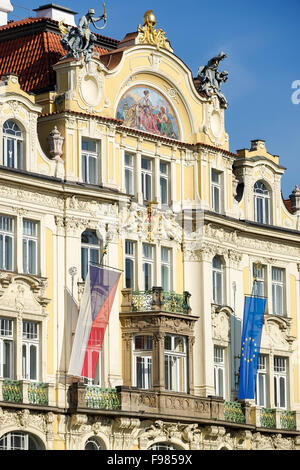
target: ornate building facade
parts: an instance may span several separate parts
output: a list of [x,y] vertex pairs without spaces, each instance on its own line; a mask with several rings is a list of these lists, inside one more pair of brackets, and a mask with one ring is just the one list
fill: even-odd
[[[296,186],[288,202],[282,199],[280,182],[285,170],[276,155],[270,155],[263,140],[252,140],[250,148],[231,152],[225,126],[227,102],[220,88],[229,73],[219,71],[220,62],[226,58],[224,52],[210,60],[194,79],[189,68],[175,54],[164,32],[156,27],[153,12],[146,12],[143,25],[120,41],[93,34],[93,47],[88,54],[74,55],[77,33],[62,23],[74,24],[74,12],[51,4],[36,10],[37,16],[0,26],[0,252],[0,449],[98,450],[177,449],[298,449],[300,445],[300,384],[298,356],[300,308],[300,192]],[[88,265],[92,261],[123,270],[94,379],[81,381],[68,375],[69,362]],[[255,278],[257,293],[267,298],[258,370],[256,399],[244,402],[237,400],[244,295],[252,293]],[[2,1],[0,21],[11,10]]]

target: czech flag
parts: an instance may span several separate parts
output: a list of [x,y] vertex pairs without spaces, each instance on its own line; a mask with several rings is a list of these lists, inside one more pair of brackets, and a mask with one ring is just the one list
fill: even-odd
[[80,309],[70,361],[69,370],[70,375],[92,379],[94,378],[97,364],[105,333],[121,273],[102,267],[90,265],[81,302]]

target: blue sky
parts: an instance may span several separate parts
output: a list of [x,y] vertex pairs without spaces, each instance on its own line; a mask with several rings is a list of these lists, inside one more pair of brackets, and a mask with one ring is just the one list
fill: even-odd
[[[300,104],[292,104],[292,83],[300,78],[300,0],[215,0],[211,3],[200,0],[138,0],[106,0],[109,22],[102,34],[121,40],[127,32],[135,31],[143,19],[144,12],[149,9],[153,9],[157,20],[157,26],[166,32],[176,55],[182,59],[195,76],[200,65],[206,64],[208,59],[222,50],[229,56],[222,64],[222,69],[229,71],[229,78],[222,88],[230,106],[226,112],[226,128],[230,138],[230,150],[234,152],[241,148],[249,148],[251,139],[265,139],[268,152],[280,156],[280,164],[288,169],[282,179],[283,196],[287,198],[297,183],[300,187]],[[52,2],[78,11],[77,19],[91,7],[95,8],[97,15],[102,9],[102,1],[88,0],[85,7],[83,2],[78,0],[56,0]],[[44,4],[50,3],[50,0],[12,0],[12,4],[23,5],[29,10]],[[15,5],[14,16],[10,15],[11,19],[36,15]]]

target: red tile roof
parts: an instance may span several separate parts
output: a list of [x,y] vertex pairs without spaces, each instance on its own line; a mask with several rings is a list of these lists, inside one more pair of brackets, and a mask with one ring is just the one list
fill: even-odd
[[[66,53],[60,42],[61,36],[58,31],[58,22],[45,18],[26,18],[28,19],[10,23],[4,26],[0,27],[0,78],[9,73],[13,73],[19,76],[19,81],[22,89],[27,92],[53,89],[55,85],[55,73],[52,66],[60,60]],[[101,55],[107,53],[109,50],[96,44],[95,51]],[[107,38],[109,42],[111,38]]]
[[292,215],[294,212],[292,205],[292,200],[290,199],[284,199],[284,203],[286,207],[286,208]]

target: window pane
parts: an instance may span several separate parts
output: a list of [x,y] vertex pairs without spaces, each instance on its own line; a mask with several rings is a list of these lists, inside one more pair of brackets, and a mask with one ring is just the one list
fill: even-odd
[[36,241],[30,240],[28,242],[28,258],[29,256],[28,265],[28,272],[31,274],[37,274],[37,268],[36,270],[37,262],[37,246]]
[[31,345],[30,348],[30,380],[37,380],[37,348],[35,345]]
[[285,408],[286,406],[285,386],[285,379],[284,377],[280,377],[279,379],[280,401],[280,406],[281,408]]
[[160,178],[160,182],[161,196],[161,203],[164,204],[168,204],[168,181],[164,178]]
[[125,261],[125,272],[126,278],[125,285],[126,283],[126,288],[133,288],[134,286],[134,264],[133,260],[127,258]]
[[96,158],[92,157],[90,157],[89,160],[89,181],[87,181],[91,184],[96,184],[97,182],[97,163]]
[[27,379],[27,374],[28,376],[27,369],[27,348],[25,344],[23,344],[22,349],[22,375],[24,379]]
[[13,378],[13,342],[11,341],[4,341],[3,344],[3,378]]
[[87,182],[87,159],[86,155],[82,155],[82,176],[83,182]]
[[162,265],[161,268],[161,279],[162,287],[164,291],[169,291],[170,289],[170,276],[169,267],[165,265]]

